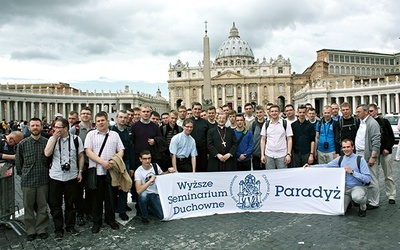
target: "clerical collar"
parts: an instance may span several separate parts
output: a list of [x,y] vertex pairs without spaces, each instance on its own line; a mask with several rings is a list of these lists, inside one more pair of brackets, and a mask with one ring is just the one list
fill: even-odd
[[221,130],[225,128],[225,126],[221,126],[217,125],[219,129],[220,127]]

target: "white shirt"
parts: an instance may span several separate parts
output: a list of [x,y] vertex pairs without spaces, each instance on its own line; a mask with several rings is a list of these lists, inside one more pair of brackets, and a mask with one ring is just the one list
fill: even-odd
[[[76,150],[74,140],[74,136],[69,136],[65,138],[59,138],[56,143],[54,148],[53,155],[53,159],[49,173],[51,179],[65,182],[77,178],[78,171],[78,167]],[[78,154],[84,151],[82,140],[78,137],[79,146],[78,149]],[[70,164],[70,170],[66,171],[62,171],[62,166],[66,163]],[[51,143],[55,139],[52,135],[49,139],[47,143]],[[61,147],[61,152],[59,151]]]
[[260,135],[266,137],[265,155],[269,157],[276,158],[280,158],[286,156],[287,152],[287,136],[293,136],[291,125],[287,122],[286,132],[285,134],[285,129],[283,125],[283,121],[284,120],[280,119],[275,123],[271,120],[268,127],[266,132],[265,130],[266,122],[262,127]]
[[366,127],[366,122],[365,122],[368,117],[368,115],[365,119],[361,120],[360,121],[360,125],[357,131],[356,137],[355,140],[355,144],[356,150],[365,150],[365,143]]
[[[151,164],[151,168],[148,170],[144,169],[143,166],[141,166],[135,171],[134,176],[135,182],[138,181],[140,181],[142,185],[146,183],[150,179],[152,175],[155,175],[155,172],[153,167]],[[153,193],[158,194],[157,185],[156,187],[155,183],[152,183],[144,192],[148,194],[151,193]],[[158,171],[159,174],[163,173],[159,165],[157,164],[156,164]]]

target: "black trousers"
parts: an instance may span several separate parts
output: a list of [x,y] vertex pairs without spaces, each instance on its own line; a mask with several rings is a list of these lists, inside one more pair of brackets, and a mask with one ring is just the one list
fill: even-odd
[[[76,221],[76,213],[74,204],[76,199],[76,193],[78,183],[76,179],[73,179],[65,182],[56,180],[50,178],[49,193],[49,203],[54,224],[55,232],[64,232],[64,217],[65,216],[65,224],[67,229],[74,228]],[[64,196],[65,211],[65,215],[63,213],[63,198]]]
[[106,175],[97,175],[97,189],[93,190],[93,224],[102,224],[103,208],[103,202],[104,204],[105,218],[105,222],[107,223],[115,221],[115,215],[114,192],[115,188],[111,187],[110,177]]
[[207,152],[208,152],[207,148],[197,148],[197,152],[198,154],[196,157],[196,172],[207,172],[208,160]]
[[261,163],[261,157],[255,156],[253,155],[252,161],[253,165],[253,170],[264,170],[266,169],[265,164]]
[[93,200],[93,195],[91,190],[85,188],[87,180],[87,170],[86,170],[82,172],[82,180],[81,182],[77,184],[77,194],[75,208],[76,208],[76,212],[78,216],[82,216],[85,214],[92,214]]
[[251,169],[251,160],[247,160],[249,161],[240,162],[236,162],[237,170],[240,171],[250,171]]

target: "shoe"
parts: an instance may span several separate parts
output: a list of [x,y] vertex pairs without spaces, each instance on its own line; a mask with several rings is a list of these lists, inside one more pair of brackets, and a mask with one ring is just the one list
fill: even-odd
[[375,206],[368,204],[367,205],[367,210],[371,210],[379,208],[379,206]]
[[147,224],[151,223],[150,222],[148,218],[142,218],[142,223]]
[[125,221],[129,220],[129,216],[125,213],[120,213],[119,216],[123,221]]
[[108,225],[114,230],[119,229],[119,225],[114,221],[110,221],[112,222],[107,222]]
[[132,211],[132,208],[128,206],[126,206],[126,211]]
[[100,230],[101,224],[94,223],[91,229],[91,232],[94,234],[98,233]]
[[92,214],[87,214],[86,217],[86,221],[91,222],[93,221],[93,217]]
[[82,226],[85,225],[85,221],[83,216],[78,216],[77,218],[77,222],[78,226]]
[[400,161],[400,158],[395,157],[394,160],[394,161],[398,161],[396,162]]
[[54,238],[56,241],[61,241],[63,238],[63,233],[59,232],[57,232]]
[[358,214],[359,217],[365,217],[366,215],[366,210],[363,210],[359,209]]
[[395,204],[396,203],[394,199],[389,199],[389,204]]
[[74,236],[80,235],[80,232],[74,228],[70,228],[66,229],[66,231],[67,232]]
[[48,238],[49,236],[50,235],[46,232],[44,233],[42,233],[38,234],[38,236],[39,238],[44,240]]
[[27,236],[27,241],[31,242],[31,241],[35,240],[37,235],[35,234],[31,234]]

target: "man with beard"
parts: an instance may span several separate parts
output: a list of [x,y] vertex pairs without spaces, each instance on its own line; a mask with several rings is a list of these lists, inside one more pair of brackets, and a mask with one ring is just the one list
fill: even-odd
[[17,174],[21,176],[21,184],[23,196],[24,212],[25,210],[24,219],[25,228],[27,235],[27,240],[31,241],[35,240],[37,236],[42,239],[47,239],[49,235],[47,231],[49,224],[49,216],[47,211],[48,197],[48,188],[49,176],[47,160],[44,154],[44,150],[48,140],[40,135],[43,128],[40,118],[30,118],[29,125],[30,136],[21,141],[17,149],[15,158]]

